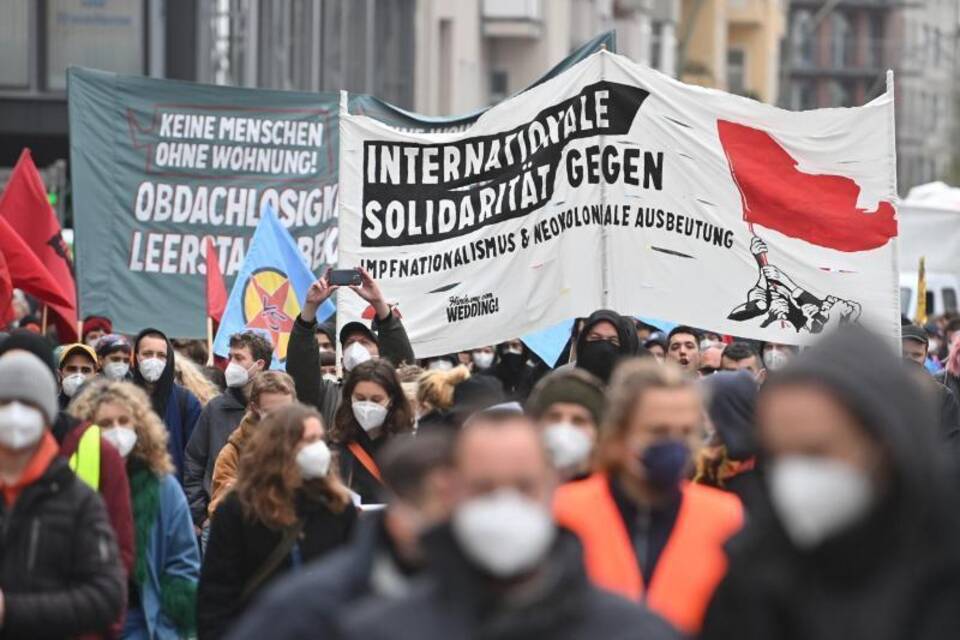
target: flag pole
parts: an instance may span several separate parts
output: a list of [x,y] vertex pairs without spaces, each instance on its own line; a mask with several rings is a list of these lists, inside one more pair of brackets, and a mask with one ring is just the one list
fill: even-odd
[[208,315],[206,319],[207,327],[207,345],[208,353],[207,366],[213,366],[214,362],[213,345],[213,318]]
[[42,310],[41,335],[45,336],[47,332],[48,322],[48,305],[44,304]]

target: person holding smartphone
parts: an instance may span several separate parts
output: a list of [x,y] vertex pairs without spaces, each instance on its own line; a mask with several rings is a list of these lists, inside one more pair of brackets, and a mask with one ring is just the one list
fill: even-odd
[[339,336],[344,371],[349,371],[362,362],[383,357],[395,366],[416,361],[413,350],[402,322],[389,306],[376,282],[364,268],[353,270],[329,270],[309,288],[304,305],[291,331],[288,348],[287,371],[295,381],[298,398],[303,403],[317,407],[327,424],[332,424],[341,399],[341,383],[323,378],[315,330],[317,309],[340,287],[349,288],[373,308],[375,315],[370,327],[361,322],[351,322],[341,328]]

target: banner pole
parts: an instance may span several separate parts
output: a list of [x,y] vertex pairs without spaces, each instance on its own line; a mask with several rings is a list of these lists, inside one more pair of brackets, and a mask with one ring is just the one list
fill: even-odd
[[48,322],[48,305],[44,304],[43,307],[42,312],[41,335],[45,336],[47,332]]
[[208,315],[206,319],[207,331],[207,345],[208,353],[207,366],[213,366],[214,361],[213,346],[213,318]]
[[82,341],[82,332],[83,320],[80,318],[78,318],[76,328],[77,335],[78,337],[78,341]]

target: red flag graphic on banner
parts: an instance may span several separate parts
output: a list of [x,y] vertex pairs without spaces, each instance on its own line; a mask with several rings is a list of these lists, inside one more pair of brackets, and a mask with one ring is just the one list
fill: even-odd
[[206,245],[206,284],[207,316],[220,323],[227,303],[227,293],[219,263],[216,249],[212,239],[207,238]]
[[61,340],[75,340],[77,320],[76,287],[67,246],[62,239],[60,225],[48,199],[45,186],[28,149],[24,149],[11,175],[8,183],[0,199],[0,217],[4,218],[30,248],[55,282],[59,284],[65,304],[51,304],[50,308],[57,322],[58,334]]
[[742,124],[718,120],[718,132],[734,180],[741,194],[744,217],[746,221],[816,245],[847,252],[865,251],[881,247],[898,234],[895,210],[890,202],[881,201],[875,211],[867,211],[856,207],[861,188],[852,178],[837,175],[803,173],[797,168],[798,162],[768,133]]
[[0,216],[0,251],[4,254],[13,286],[19,288],[48,305],[64,305],[68,304],[59,286],[30,248],[4,218]]

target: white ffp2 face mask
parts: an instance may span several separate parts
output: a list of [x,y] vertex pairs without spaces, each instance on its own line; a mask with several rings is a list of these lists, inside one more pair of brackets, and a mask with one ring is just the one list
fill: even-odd
[[494,353],[490,352],[473,352],[472,359],[477,368],[481,370],[485,370],[491,367],[494,361],[495,357]]
[[550,513],[545,506],[526,497],[514,489],[503,489],[490,494],[472,498],[457,508],[452,519],[453,532],[463,552],[482,569],[499,578],[515,577],[534,568],[546,555],[557,533]]
[[343,366],[346,371],[351,371],[357,366],[362,363],[372,359],[372,355],[368,349],[358,342],[354,342],[347,347],[343,352]]
[[230,362],[227,366],[224,372],[226,385],[230,388],[240,388],[247,384],[250,378],[249,371],[241,365],[235,362]]
[[139,364],[139,369],[141,374],[146,381],[152,383],[158,381],[162,375],[166,367],[166,361],[160,358],[151,357],[141,360]]
[[42,437],[45,427],[43,414],[37,409],[17,401],[14,401],[0,407],[0,444],[12,450],[20,450],[35,445]]
[[367,432],[382,426],[388,413],[388,409],[382,405],[374,402],[366,401],[357,401],[352,403],[352,410],[355,418],[362,428]]
[[64,377],[61,384],[62,391],[67,397],[72,398],[86,381],[86,376],[81,373],[74,373]]
[[789,362],[789,356],[784,352],[778,349],[773,349],[763,353],[762,358],[765,368],[771,371],[776,371],[781,369]]
[[774,508],[789,537],[799,549],[810,549],[864,518],[875,502],[876,489],[870,477],[865,473],[844,462],[822,457],[797,455],[782,457],[773,461],[769,469],[768,483]]
[[110,428],[105,428],[101,430],[101,436],[111,444],[123,458],[127,458],[133,449],[138,439],[137,433],[132,429],[121,427],[114,427]]
[[593,444],[589,436],[581,429],[570,423],[558,423],[546,427],[543,432],[544,443],[551,456],[555,468],[561,471],[567,471],[575,469],[587,461],[592,451]]
[[304,479],[312,479],[325,477],[329,470],[332,456],[330,450],[324,441],[316,441],[301,448],[297,454],[295,459],[301,474]]
[[126,362],[109,362],[103,366],[103,372],[106,377],[111,380],[123,380],[127,375],[129,371],[129,364]]

